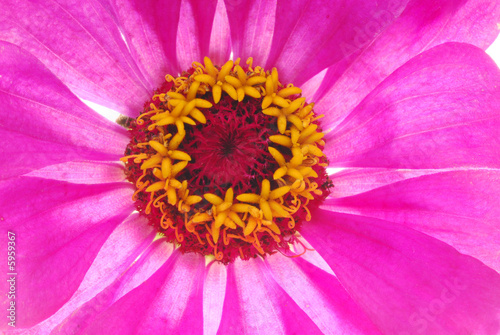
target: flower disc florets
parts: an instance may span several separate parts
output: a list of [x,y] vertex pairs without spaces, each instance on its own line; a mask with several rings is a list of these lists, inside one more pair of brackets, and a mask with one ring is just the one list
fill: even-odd
[[324,145],[323,134],[318,127],[313,109],[314,105],[301,96],[301,89],[292,85],[283,86],[279,79],[277,70],[267,71],[259,67],[253,68],[251,57],[244,66],[230,60],[220,67],[214,66],[209,58],[205,58],[204,64],[194,63],[192,69],[175,78],[167,74],[165,84],[157,90],[141,115],[129,124],[131,140],[122,159],[126,164],[127,178],[138,187],[133,197],[139,212],[171,242],[178,243],[182,252],[196,252],[206,255],[214,255],[217,260],[227,263],[238,257],[245,259],[290,249],[289,245],[297,240],[297,232],[302,222],[310,220],[310,207],[318,205],[327,195],[331,184],[325,172],[327,162],[322,150]]

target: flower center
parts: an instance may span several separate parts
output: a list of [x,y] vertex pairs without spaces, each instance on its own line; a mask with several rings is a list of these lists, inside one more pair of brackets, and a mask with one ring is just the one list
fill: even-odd
[[322,151],[324,144],[314,111],[314,105],[301,96],[301,89],[290,84],[285,86],[280,82],[277,69],[266,71],[260,67],[253,67],[251,57],[244,66],[230,60],[220,67],[215,65],[206,57],[203,64],[193,62],[193,67],[177,78],[167,74],[165,84],[157,90],[141,115],[129,125],[131,140],[122,159],[125,163],[127,177],[138,188],[133,196],[137,209],[170,242],[178,244],[181,252],[196,252],[205,255],[214,255],[217,260],[227,264],[238,257],[246,259],[286,250],[296,241],[302,223],[311,219],[310,208],[318,205],[327,196],[332,185],[325,172],[327,161]]

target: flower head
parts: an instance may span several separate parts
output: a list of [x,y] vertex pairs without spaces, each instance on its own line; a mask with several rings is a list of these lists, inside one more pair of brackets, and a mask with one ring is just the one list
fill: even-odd
[[[0,81],[1,145],[0,219],[3,244],[10,250],[0,268],[7,277],[1,286],[7,319],[0,328],[28,333],[109,334],[135,333],[278,334],[308,333],[389,334],[494,334],[500,332],[500,281],[498,256],[500,207],[499,146],[500,69],[483,51],[498,34],[500,7],[496,2],[435,2],[230,1],[192,1],[86,0],[80,3],[3,0],[0,17]],[[81,98],[111,108],[126,116],[125,128],[107,121],[81,102]]]
[[[193,67],[178,77],[166,75],[166,82],[173,82],[156,91],[144,112],[129,124],[131,140],[122,161],[126,162],[127,178],[138,188],[133,196],[138,210],[168,241],[179,243],[181,253],[192,252],[214,256],[217,260],[227,264],[238,257],[245,260],[287,250],[295,242],[301,222],[311,220],[310,207],[316,207],[329,193],[331,185],[325,170],[328,163],[322,151],[325,143],[316,123],[319,117],[314,114],[313,103],[307,103],[300,88],[281,84],[277,69],[267,71],[260,67],[254,67],[250,57],[244,66],[240,65],[240,59],[228,61],[222,66],[215,66],[206,56],[203,64],[193,62]],[[180,187],[183,195],[178,197]]]

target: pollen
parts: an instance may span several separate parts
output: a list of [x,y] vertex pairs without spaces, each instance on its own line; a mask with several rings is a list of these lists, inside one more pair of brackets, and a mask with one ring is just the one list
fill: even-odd
[[251,57],[242,65],[239,58],[217,66],[206,56],[202,63],[194,62],[191,68],[176,77],[167,74],[164,84],[153,93],[150,101],[146,102],[144,110],[129,126],[130,142],[122,159],[125,164],[127,178],[137,187],[133,197],[138,211],[170,242],[174,243],[183,252],[194,252],[210,256],[225,264],[238,258],[247,259],[288,251],[295,242],[299,243],[300,227],[311,219],[311,210],[323,201],[333,186],[326,173],[327,159],[323,153],[324,135],[318,122],[321,117],[314,114],[314,103],[308,102],[301,89],[290,84],[284,85],[275,67],[269,70],[254,65]]

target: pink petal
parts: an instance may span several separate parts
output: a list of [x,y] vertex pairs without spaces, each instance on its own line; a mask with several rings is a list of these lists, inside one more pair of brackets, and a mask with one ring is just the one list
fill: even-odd
[[47,166],[38,170],[36,170],[24,175],[31,177],[37,177],[70,182],[70,183],[83,184],[97,184],[119,182],[125,181],[125,177],[123,165],[119,163],[101,162],[94,162],[86,161],[84,162],[69,162]]
[[[491,44],[498,35],[497,23],[500,17],[500,4],[496,1],[482,1],[478,0],[460,1],[443,1],[437,2],[429,0],[411,2],[400,16],[396,20],[387,11],[375,9],[371,18],[366,24],[358,27],[358,33],[354,40],[344,44],[344,50],[354,52],[360,48],[364,51],[349,61],[348,66],[335,65],[329,70],[322,87],[315,97],[316,108],[326,114],[325,122],[333,126],[337,124],[353,109],[380,83],[395,70],[413,57],[439,44],[451,41],[469,43],[485,49]],[[393,22],[373,40],[367,35],[372,28],[394,20]],[[396,0],[395,5],[401,3]]]
[[433,174],[438,172],[442,172],[444,170],[430,169],[396,169],[374,168],[349,168],[329,176],[333,180],[334,186],[331,190],[330,198],[339,198],[346,197],[366,192],[383,186],[392,184],[396,182],[429,174]]
[[[308,101],[312,101],[315,102],[315,107],[320,96],[319,93],[323,83],[325,77],[328,72],[328,69],[324,69],[324,70],[315,75],[299,86],[302,90],[302,95],[308,99]],[[314,98],[318,96],[318,99]]]
[[[326,1],[322,0],[302,1],[296,0],[292,1],[282,0],[277,3],[275,31],[272,41],[271,52],[266,67],[270,68],[276,66],[286,82],[300,85],[324,69],[333,64],[343,70],[348,66],[347,59],[350,55],[347,46],[358,41],[362,38],[369,42],[402,11],[407,1],[397,2],[377,2],[360,0],[352,1]],[[383,15],[383,21],[376,21],[373,15]],[[271,41],[265,36],[261,36],[266,39],[266,44]],[[360,39],[359,34],[364,34]],[[358,49],[362,50],[362,44]],[[255,24],[259,25],[258,20]]]
[[[75,324],[70,321],[87,311],[87,319],[90,319],[90,312],[81,306],[98,295],[102,296],[102,291],[120,277],[120,282],[124,282],[125,277],[132,282],[130,273],[137,272],[138,264],[142,264],[144,257],[138,258],[148,247],[156,234],[152,227],[148,225],[144,218],[138,218],[138,214],[133,214],[128,218],[113,231],[102,247],[86,274],[80,286],[70,300],[54,314],[47,319],[33,327],[28,329],[28,334],[48,334],[52,331],[56,334],[64,334],[65,327],[69,327]],[[151,275],[149,271],[142,271],[145,276]],[[151,256],[147,259],[151,262]],[[159,252],[165,253],[163,249]]]
[[158,2],[153,1],[127,0],[99,0],[111,8],[116,20],[124,35],[135,61],[146,77],[151,88],[155,88],[159,86],[163,83],[165,75],[170,74],[176,75],[179,70],[176,55],[176,41],[177,29],[179,22],[180,0],[169,1],[168,5]]
[[322,332],[326,334],[381,334],[362,310],[353,301],[335,277],[312,265],[301,258],[292,259],[277,255],[272,257],[268,257],[266,262],[270,269],[275,280],[298,305],[315,323]]
[[382,167],[391,168],[441,168],[461,166],[500,166],[500,71],[494,62],[481,50],[470,45],[455,43],[449,43],[434,48],[415,58],[396,71],[381,84],[338,126],[326,136],[328,146],[325,150],[332,166]]
[[304,239],[303,236],[300,236],[300,240],[303,245],[301,245],[298,243],[293,244],[292,250],[294,251],[295,255],[302,254],[299,258],[311,264],[329,274],[335,276],[333,271],[326,261],[322,258],[320,254],[316,252],[307,252],[306,248],[310,250],[314,250],[314,249],[307,240]]
[[[133,192],[128,184],[122,183],[99,185],[76,185],[63,182],[35,178],[26,177],[11,179],[0,184],[0,208],[2,208],[2,241],[7,245],[7,230],[16,233],[16,266],[15,270],[18,274],[16,286],[17,327],[29,327],[53,314],[73,295],[101,247],[116,226],[124,220],[133,210],[133,204],[130,198]],[[4,273],[8,273],[6,261],[0,267]],[[4,295],[2,306],[9,302]],[[4,281],[1,288],[7,293]]]
[[[101,289],[94,292],[94,296],[84,304],[73,310],[58,326],[53,333],[73,334],[82,333],[87,333],[87,327],[97,320],[102,312],[103,313],[126,294],[137,287],[141,285],[153,275],[157,270],[162,267],[171,255],[173,250],[172,245],[167,243],[163,240],[155,240],[140,256],[137,260],[127,268],[120,267],[121,272],[119,277],[112,281],[108,287],[103,287],[100,282],[98,287],[93,287],[93,289]],[[105,282],[109,282],[107,277]],[[77,299],[73,298],[70,302]],[[88,292],[82,292],[83,295]]]
[[384,334],[497,334],[500,330],[500,275],[472,257],[461,254],[451,247],[433,238],[398,224],[371,218],[336,213],[318,209],[314,216],[314,222],[303,226],[301,232],[332,267],[342,285]]
[[219,65],[223,64],[230,58],[231,46],[230,30],[228,29],[229,25],[228,17],[225,5],[223,0],[218,0],[216,9],[214,19],[210,40],[209,52],[209,56],[214,63]]
[[[99,292],[117,278],[127,270],[131,263],[135,262],[144,253],[148,246],[150,246],[156,235],[156,230],[148,224],[147,219],[134,212],[122,224],[117,227],[105,242],[85,276],[76,294],[77,295],[82,295],[86,292]],[[157,248],[164,258],[172,252],[170,244],[163,243],[161,248]],[[147,279],[156,269],[148,271],[143,271]],[[144,278],[140,278],[138,282],[144,281]],[[150,263],[154,257],[150,255]]]
[[203,291],[203,322],[204,334],[216,334],[220,324],[222,316],[227,282],[227,267],[221,263],[213,262],[207,267]]
[[225,5],[228,13],[229,23],[231,33],[232,49],[234,53],[234,59],[241,57],[243,65],[249,56],[254,59],[254,66],[264,66],[268,58],[271,48],[271,43],[275,28],[276,2],[265,0],[250,1],[238,0],[225,0]]
[[137,112],[142,110],[142,106],[149,96],[151,88],[147,86],[128,50],[121,36],[120,30],[106,10],[95,0],[82,1],[49,2],[41,0],[26,2],[11,0],[2,0],[0,6],[4,9],[0,15],[0,39],[8,41],[20,46],[34,54],[38,58],[80,97],[117,110],[122,113],[135,117]]
[[181,5],[179,21],[179,27],[177,35],[177,58],[181,69],[186,70],[190,68],[193,61],[199,62],[203,61],[203,57],[208,55],[211,32],[217,3],[217,0],[205,0],[202,5],[196,0],[183,1]]
[[0,154],[0,179],[26,173],[45,166],[73,160],[116,160],[122,156],[129,140],[125,130],[101,117],[85,105],[75,96],[35,58],[10,43],[0,42],[2,53],[0,60],[0,119],[0,145],[3,149]]
[[369,192],[345,198],[327,200],[323,207],[379,218],[404,225],[425,233],[451,245],[461,252],[477,258],[500,272],[500,260],[498,256],[498,247],[500,243],[500,208],[498,204],[500,197],[500,170],[468,170],[464,171],[448,171],[406,180],[387,185]]
[[198,255],[190,254],[181,255],[176,251],[173,256],[150,278],[142,284],[124,296],[105,311],[100,314],[85,331],[90,334],[100,333],[105,334],[176,334],[203,333],[202,296],[203,282],[205,267],[204,258]]
[[302,333],[306,328],[308,334],[322,334],[316,325],[276,282],[267,268],[260,259],[253,259],[248,261],[237,261],[227,266],[228,278],[221,323],[217,334],[289,334]]

